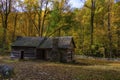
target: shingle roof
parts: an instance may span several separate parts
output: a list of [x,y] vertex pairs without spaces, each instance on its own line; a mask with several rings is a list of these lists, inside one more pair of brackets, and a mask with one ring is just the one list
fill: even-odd
[[[48,38],[38,37],[20,37],[22,38],[18,38],[12,45],[13,46],[20,46],[24,47],[22,46],[27,47],[32,47],[45,48],[52,48],[53,47],[52,43],[53,45],[53,37],[52,38]],[[58,40],[58,47],[61,48],[69,48],[71,43],[72,42],[75,48],[74,40],[73,42],[73,37],[69,36],[64,36],[66,37],[54,37],[55,38],[59,39]]]
[[34,47],[38,46],[41,40],[43,40],[43,38],[37,37],[20,37],[22,38],[18,38],[12,45],[13,46],[27,46]]

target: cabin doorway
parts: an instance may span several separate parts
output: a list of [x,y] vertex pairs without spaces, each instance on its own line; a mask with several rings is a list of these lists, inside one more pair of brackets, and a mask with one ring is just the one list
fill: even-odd
[[21,51],[20,58],[22,61],[24,58],[24,51]]
[[37,50],[37,59],[46,60],[46,55],[45,50]]

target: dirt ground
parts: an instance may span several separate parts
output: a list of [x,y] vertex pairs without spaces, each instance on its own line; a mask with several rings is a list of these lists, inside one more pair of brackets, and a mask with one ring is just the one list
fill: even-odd
[[120,62],[118,61],[113,61],[115,62],[109,61],[100,60],[84,59],[78,59],[77,58],[76,63],[68,64],[56,62],[52,62],[36,60],[28,60],[20,61],[16,59],[17,60],[13,60],[11,59],[7,56],[0,56],[0,64],[6,64],[14,67],[15,73],[13,80],[120,80]]

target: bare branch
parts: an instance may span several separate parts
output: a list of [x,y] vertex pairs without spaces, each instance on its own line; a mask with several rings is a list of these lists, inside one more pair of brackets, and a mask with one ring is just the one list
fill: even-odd
[[27,15],[31,20],[34,26],[38,32],[39,34],[39,30],[36,25],[34,21],[31,17],[29,13],[24,10],[22,5],[20,5],[23,12],[26,12]]
[[3,12],[5,11],[4,6],[4,4],[2,0],[0,0],[1,4],[2,13]]

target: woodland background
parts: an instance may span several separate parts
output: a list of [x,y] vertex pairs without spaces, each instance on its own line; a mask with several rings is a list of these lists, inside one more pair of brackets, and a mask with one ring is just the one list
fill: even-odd
[[[115,0],[86,0],[83,7],[81,8],[72,8],[70,2],[69,4],[69,0],[0,0],[0,53],[6,51],[10,51],[10,49],[12,42],[14,42],[17,36],[38,36],[42,37],[67,36],[73,36],[75,41],[76,46],[75,53],[84,55],[100,57],[112,57],[117,58],[115,57],[120,57],[120,4],[119,0],[113,1]],[[85,0],[81,0],[82,3]]]

